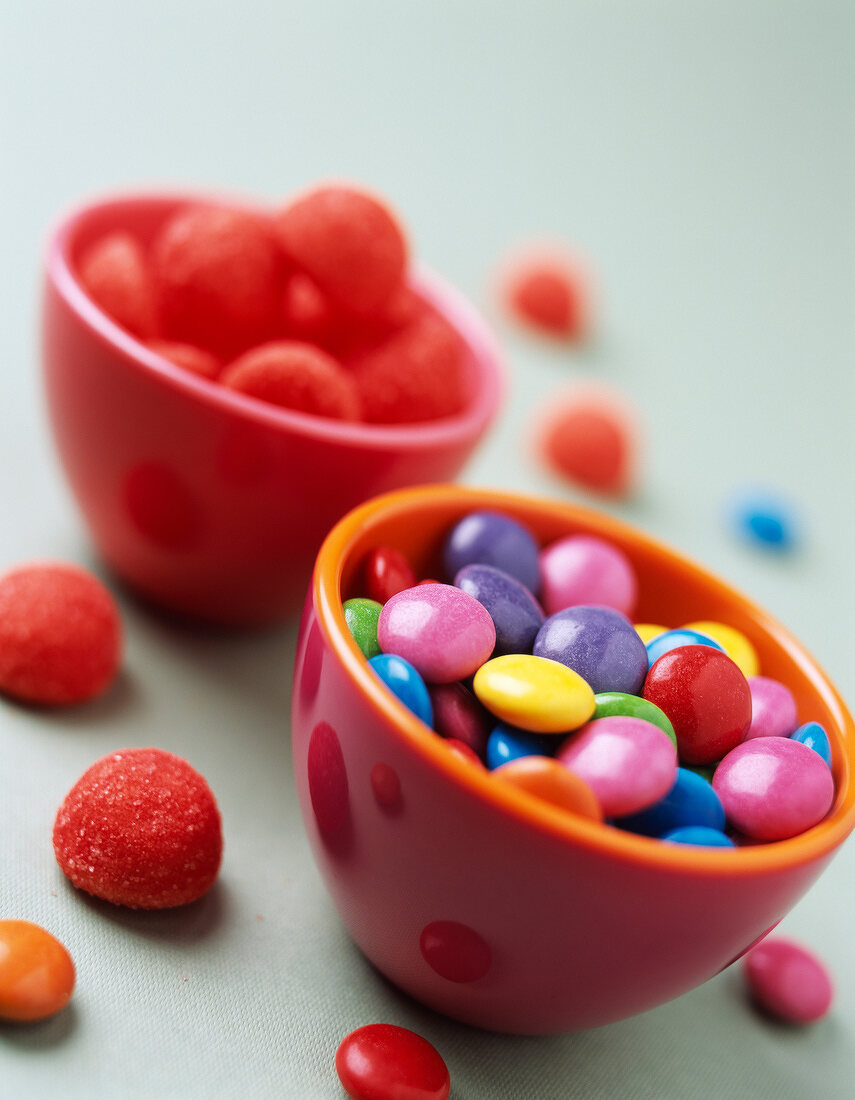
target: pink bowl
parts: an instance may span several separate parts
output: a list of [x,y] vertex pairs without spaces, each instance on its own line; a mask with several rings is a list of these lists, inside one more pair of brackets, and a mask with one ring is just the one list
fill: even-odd
[[[641,533],[594,511],[511,494],[438,485],[386,495],[359,507],[335,526],[320,551],[304,612],[295,669],[292,725],[295,780],[310,844],[338,912],[354,940],[384,975],[421,1002],[462,1021],[495,1030],[534,1034],[591,1028],[643,1011],[695,987],[725,968],[775,925],[817,877],[855,824],[855,726],[834,689],[807,653],[778,622],[712,575]],[[676,625],[705,617],[727,622],[746,634],[758,650],[763,672],[790,685],[802,717],[823,723],[832,743],[836,798],[828,817],[792,840],[731,850],[669,845],[564,813],[494,780],[485,770],[457,757],[388,692],[369,668],[346,626],[341,600],[360,594],[360,569],[370,548],[390,543],[408,555],[420,576],[436,576],[443,537],[460,516],[480,508],[501,510],[525,522],[544,544],[566,534],[591,533],[622,547],[635,565],[642,591],[637,620]]]
[[147,245],[164,219],[187,202],[206,201],[188,195],[125,196],[84,206],[63,219],[51,236],[47,253],[43,311],[43,359],[50,418],[63,466],[98,549],[114,570],[154,602],[195,617],[234,625],[273,622],[299,610],[318,546],[333,523],[361,500],[400,486],[454,478],[496,414],[502,389],[499,351],[483,322],[463,298],[436,276],[421,270],[412,277],[412,287],[458,329],[468,349],[469,403],[460,415],[431,423],[390,427],[336,422],[276,408],[197,377],[157,356],[109,319],[85,294],[76,275],[76,260],[85,248],[104,233],[125,228]]

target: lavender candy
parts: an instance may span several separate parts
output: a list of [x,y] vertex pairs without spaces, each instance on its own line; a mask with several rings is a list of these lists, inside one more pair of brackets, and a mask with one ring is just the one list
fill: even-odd
[[483,605],[491,617],[496,628],[496,642],[492,657],[515,653],[531,653],[535,638],[544,620],[542,609],[527,588],[508,573],[493,566],[482,564],[472,564],[461,569],[454,578],[454,585],[470,595]]
[[443,550],[443,560],[447,576],[452,579],[465,566],[476,563],[491,565],[502,570],[518,580],[535,595],[540,585],[539,552],[537,544],[531,532],[521,524],[507,516],[497,512],[483,511],[470,513],[457,523],[447,537]]
[[591,687],[595,693],[613,691],[636,695],[640,694],[648,669],[648,657],[646,647],[628,619],[618,611],[600,605],[578,605],[562,610],[547,618],[537,635],[533,649],[534,655],[559,661],[577,672]]

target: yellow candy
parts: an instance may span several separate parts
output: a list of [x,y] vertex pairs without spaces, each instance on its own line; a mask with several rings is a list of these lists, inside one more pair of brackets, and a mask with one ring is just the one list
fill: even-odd
[[643,623],[641,624],[634,624],[634,628],[641,638],[645,645],[655,637],[669,629],[664,626],[653,624]]
[[760,667],[758,655],[753,645],[743,633],[730,625],[715,621],[698,621],[686,624],[690,628],[703,632],[721,645],[726,653],[740,669],[745,677],[758,675]]
[[590,719],[595,709],[594,693],[589,685],[575,672],[557,661],[526,654],[510,654],[491,659],[479,668],[473,680],[474,693],[486,707],[501,720],[528,731],[544,733],[562,733],[578,728]]

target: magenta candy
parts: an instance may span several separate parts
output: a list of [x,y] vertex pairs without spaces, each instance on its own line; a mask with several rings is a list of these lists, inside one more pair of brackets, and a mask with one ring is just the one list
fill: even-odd
[[378,625],[378,641],[383,652],[398,655],[411,663],[426,681],[433,683],[448,683],[468,678],[490,657],[496,641],[496,633],[492,618],[484,607],[470,595],[455,586],[435,583],[419,585],[396,594],[383,606]]
[[495,722],[471,691],[461,683],[430,684],[428,689],[433,709],[435,731],[443,737],[463,743],[473,750],[482,761],[486,758],[487,740]]
[[784,737],[759,737],[736,746],[718,765],[713,776],[713,787],[722,802],[729,824],[754,840],[773,841],[795,836],[821,821],[830,808],[834,798],[834,782],[830,771],[821,756],[807,746]]
[[653,804],[666,795],[676,780],[677,756],[673,741],[658,727],[644,720],[627,716],[610,716],[589,722],[563,742],[555,757],[586,782],[593,791],[606,817],[618,817],[633,813]]
[[821,961],[796,942],[778,937],[766,939],[749,953],[743,963],[743,972],[750,992],[760,1007],[777,1018],[791,1023],[804,1024],[820,1019],[829,1011],[833,997],[833,987],[829,974]]
[[541,602],[548,616],[568,607],[583,604],[601,605],[613,608],[631,617],[636,602],[638,585],[634,570],[629,560],[620,549],[597,537],[578,535],[559,540],[542,551],[540,557],[541,587]]
[[744,740],[768,736],[789,737],[797,727],[798,723],[796,703],[790,690],[780,682],[764,676],[753,676],[748,678],[752,704],[752,721]]

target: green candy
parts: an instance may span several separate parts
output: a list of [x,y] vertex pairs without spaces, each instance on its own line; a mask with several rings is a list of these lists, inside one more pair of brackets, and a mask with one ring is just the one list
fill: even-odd
[[663,711],[653,703],[641,697],[619,692],[603,692],[595,695],[595,710],[591,720],[614,716],[628,716],[648,721],[664,731],[677,747],[677,740],[673,725]]
[[379,602],[366,598],[354,598],[346,601],[343,606],[346,623],[354,639],[365,657],[369,659],[381,653],[377,638],[378,623],[382,607]]

